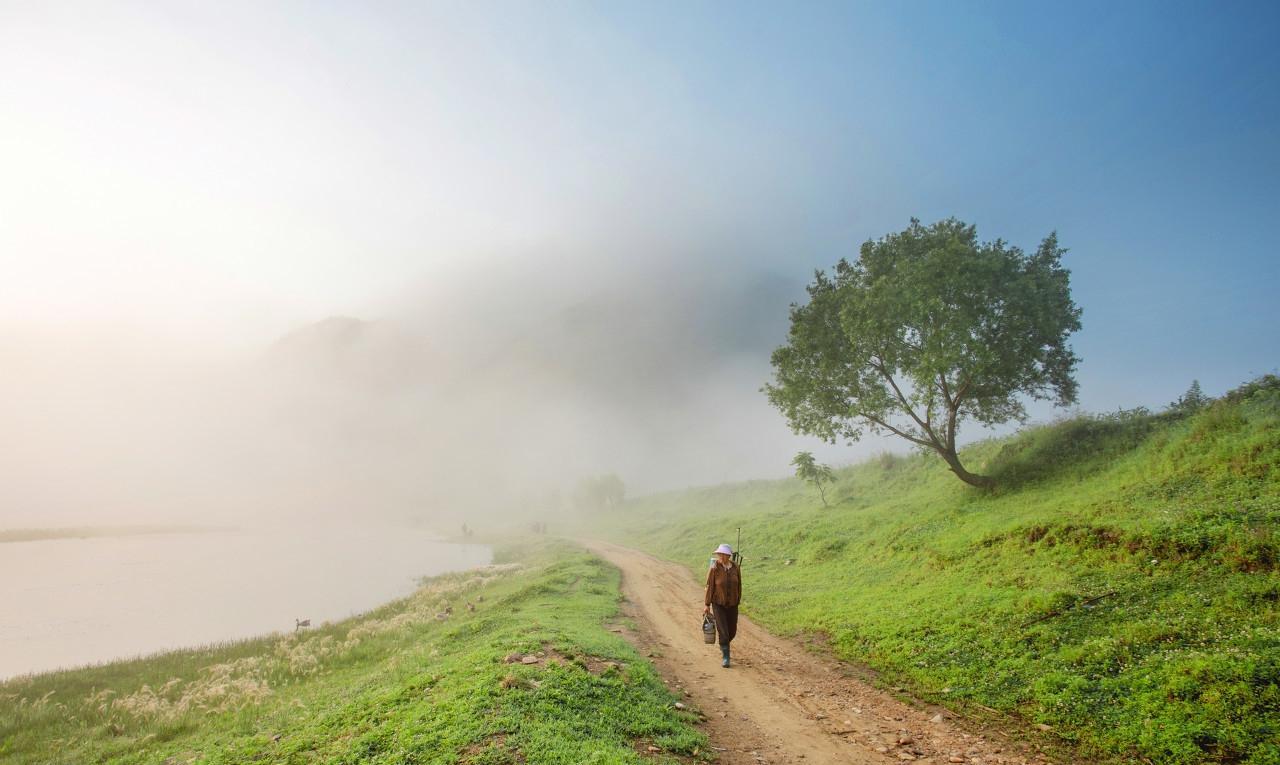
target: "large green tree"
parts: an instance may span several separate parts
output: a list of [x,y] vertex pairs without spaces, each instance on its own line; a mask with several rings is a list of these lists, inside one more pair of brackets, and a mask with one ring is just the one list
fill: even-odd
[[958,478],[974,486],[991,486],[990,478],[967,471],[957,456],[956,439],[960,423],[968,418],[988,426],[1012,420],[1026,421],[1024,398],[1051,400],[1064,406],[1076,401],[1077,384],[1072,374],[1078,361],[1066,339],[1080,327],[1081,310],[1074,305],[1056,234],[1050,234],[1031,255],[1000,240],[979,243],[975,227],[951,218],[927,226],[914,219],[904,231],[864,243],[857,262],[839,261],[830,276],[819,270],[808,288],[809,302],[791,305],[789,342],[771,355],[776,379],[763,389],[795,432],[818,436],[831,443],[858,440],[864,432],[891,433],[939,454]]

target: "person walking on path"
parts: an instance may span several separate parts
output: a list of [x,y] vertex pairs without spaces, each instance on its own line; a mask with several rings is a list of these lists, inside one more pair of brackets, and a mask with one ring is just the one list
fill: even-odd
[[740,567],[732,561],[732,548],[727,544],[722,544],[713,553],[714,559],[708,572],[704,600],[704,614],[710,613],[715,621],[722,657],[722,667],[726,668],[730,667],[730,644],[736,634],[738,615],[738,608],[741,597],[741,580]]

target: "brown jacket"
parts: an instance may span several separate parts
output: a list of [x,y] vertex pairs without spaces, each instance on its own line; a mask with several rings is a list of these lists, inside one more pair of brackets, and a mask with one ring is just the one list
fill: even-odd
[[704,601],[704,605],[738,606],[741,598],[741,579],[740,566],[731,563],[728,567],[722,566],[717,560],[708,571]]

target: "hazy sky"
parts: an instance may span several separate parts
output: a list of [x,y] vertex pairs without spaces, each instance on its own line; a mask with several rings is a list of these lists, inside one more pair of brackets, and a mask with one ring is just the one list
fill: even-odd
[[1198,377],[1211,395],[1277,367],[1280,275],[1273,235],[1280,212],[1280,5],[1273,3],[471,3],[24,3],[0,1],[0,326],[10,338],[52,326],[118,328],[242,350],[264,347],[286,331],[336,313],[375,319],[414,301],[421,287],[511,267],[602,280],[625,280],[652,267],[677,279],[684,271],[772,273],[801,282],[874,236],[953,214],[977,225],[981,238],[1001,237],[1030,250],[1051,230],[1058,230],[1085,327],[1075,338],[1084,408],[1166,404]]
[[646,235],[692,258],[700,247],[801,277],[908,221],[956,215],[1026,248],[1055,228],[1066,246],[1086,329],[1078,336],[1083,401],[1091,407],[1164,400],[1198,376],[1214,391],[1276,366],[1278,270],[1271,233],[1279,216],[1280,8],[1273,3],[951,3],[817,4],[671,3],[0,3],[0,24],[0,320],[31,322],[112,318],[207,330],[248,344],[334,312],[368,315],[408,286],[483,252],[509,258],[583,242],[603,261],[629,235]]

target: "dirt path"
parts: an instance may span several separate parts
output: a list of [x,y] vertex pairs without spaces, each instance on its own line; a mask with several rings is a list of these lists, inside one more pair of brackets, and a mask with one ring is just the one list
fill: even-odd
[[[902,762],[991,764],[1008,763],[1043,763],[1049,761],[1025,743],[1008,741],[1001,733],[977,734],[960,729],[943,709],[912,706],[864,682],[851,667],[807,650],[795,642],[775,637],[742,616],[733,646],[733,668],[720,668],[718,646],[703,644],[697,630],[701,618],[702,582],[695,582],[685,568],[628,548],[601,542],[588,542],[588,549],[622,569],[625,612],[640,628],[632,637],[659,669],[667,683],[707,716],[706,730],[724,765],[769,763],[811,765],[826,763],[877,764]],[[749,597],[749,576],[743,586]]]

